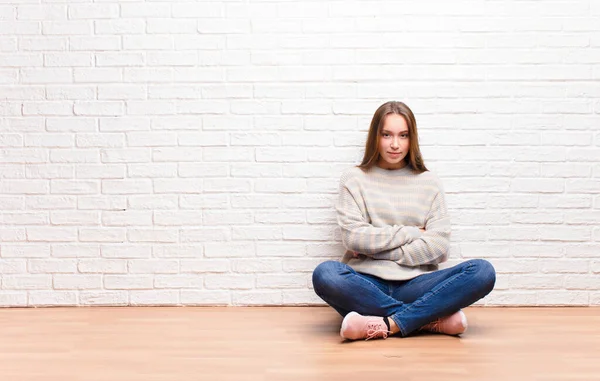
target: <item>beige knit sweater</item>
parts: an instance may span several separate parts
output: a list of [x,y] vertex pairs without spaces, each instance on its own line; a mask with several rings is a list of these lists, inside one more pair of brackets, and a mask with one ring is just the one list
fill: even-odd
[[[356,167],[350,168],[343,173],[340,180],[339,196],[336,206],[338,223],[341,229],[343,243],[347,250],[341,261],[349,265],[358,272],[377,276],[387,280],[406,280],[438,269],[438,264],[447,260],[451,228],[442,186],[437,177],[429,171],[417,175],[407,166],[401,169],[389,170],[375,166],[366,172]],[[352,251],[360,254],[359,258],[354,258]],[[419,228],[425,228],[424,234]]]

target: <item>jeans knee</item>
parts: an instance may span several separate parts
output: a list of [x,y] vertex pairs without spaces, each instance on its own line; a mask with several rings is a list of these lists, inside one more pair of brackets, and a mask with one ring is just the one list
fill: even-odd
[[473,259],[472,263],[476,268],[476,276],[477,280],[481,283],[481,285],[487,293],[491,292],[495,284],[496,278],[496,273],[495,269],[492,264],[488,261],[483,259]]
[[328,292],[336,281],[337,276],[339,275],[339,271],[340,263],[336,261],[329,260],[319,264],[315,269],[312,275],[312,281],[313,287],[315,291],[318,295],[322,295]]

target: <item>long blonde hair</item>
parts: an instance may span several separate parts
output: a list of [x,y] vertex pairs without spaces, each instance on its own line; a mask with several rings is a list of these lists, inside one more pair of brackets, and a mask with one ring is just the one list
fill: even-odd
[[394,101],[390,101],[381,105],[375,112],[371,121],[370,127],[365,147],[365,152],[362,162],[358,167],[364,170],[367,170],[377,163],[380,157],[379,146],[380,135],[387,116],[391,114],[401,115],[407,123],[409,136],[409,151],[404,160],[416,172],[421,173],[429,170],[424,165],[418,142],[418,137],[416,120],[412,111],[407,105],[401,102]]

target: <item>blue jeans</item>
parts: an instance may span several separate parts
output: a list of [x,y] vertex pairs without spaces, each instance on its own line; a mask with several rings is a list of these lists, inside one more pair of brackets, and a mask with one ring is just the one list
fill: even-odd
[[453,267],[420,275],[412,279],[404,281],[389,281],[370,275],[358,273],[346,264],[336,261],[326,261],[317,266],[313,273],[312,281],[316,294],[343,316],[352,311],[365,315],[390,317],[400,329],[400,335],[404,337],[416,331],[423,326],[438,318],[450,315],[482,298],[492,291],[495,283],[495,270],[487,260],[473,259],[459,264]]

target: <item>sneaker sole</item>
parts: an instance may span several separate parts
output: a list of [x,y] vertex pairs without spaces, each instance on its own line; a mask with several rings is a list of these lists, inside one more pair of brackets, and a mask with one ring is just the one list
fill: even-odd
[[341,328],[340,331],[340,336],[345,339],[347,338],[343,335],[343,333],[345,330],[348,323],[347,318],[348,320],[351,316],[358,315],[360,316],[361,315],[356,312],[352,311],[345,316],[342,322]]
[[468,325],[467,319],[466,316],[462,310],[460,311],[459,311],[461,315],[461,322],[464,328],[463,332],[461,333],[465,333],[467,331]]

